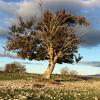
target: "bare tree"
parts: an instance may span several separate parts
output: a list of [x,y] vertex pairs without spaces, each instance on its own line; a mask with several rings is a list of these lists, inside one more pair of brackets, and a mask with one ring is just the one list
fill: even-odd
[[70,75],[74,76],[78,75],[78,72],[74,70],[71,70],[70,73]]
[[78,74],[78,72],[74,70],[71,70],[66,67],[65,67],[61,69],[60,72],[61,75],[69,75],[74,76]]
[[69,69],[66,67],[65,67],[61,69],[60,74],[61,75],[69,75],[70,73]]
[[73,63],[76,61],[77,63],[83,58],[79,55],[77,58],[75,54],[77,54],[80,43],[80,37],[79,37],[75,34],[76,32],[74,28],[74,27],[78,25],[83,26],[87,26],[88,24],[88,23],[85,18],[85,17],[80,16],[76,16],[63,10],[59,10],[55,12],[52,12],[48,10],[47,10],[42,13],[42,15],[37,20],[33,17],[26,21],[23,18],[19,17],[19,21],[18,25],[13,25],[10,29],[9,33],[11,33],[11,37],[9,37],[7,44],[7,49],[10,50],[16,51],[18,56],[19,56],[23,58],[27,58],[30,60],[34,60],[32,59],[39,60],[49,60],[49,64],[46,71],[45,71],[43,75],[43,79],[50,79],[56,63]]

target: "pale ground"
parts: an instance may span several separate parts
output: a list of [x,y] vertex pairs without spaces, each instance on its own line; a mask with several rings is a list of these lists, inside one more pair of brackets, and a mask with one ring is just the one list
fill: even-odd
[[0,89],[3,88],[19,89],[24,89],[22,88],[27,89],[33,89],[31,88],[35,87],[36,84],[42,85],[43,87],[58,88],[64,88],[70,90],[87,89],[91,89],[100,90],[100,81],[80,81],[66,82],[61,82],[60,84],[58,83],[51,83],[53,84],[49,83],[43,82],[45,83],[41,82],[36,82],[33,80],[7,80],[5,81],[0,81]]

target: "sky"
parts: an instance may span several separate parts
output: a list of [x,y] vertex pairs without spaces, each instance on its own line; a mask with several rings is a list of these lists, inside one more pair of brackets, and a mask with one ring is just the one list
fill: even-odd
[[[87,28],[82,28],[80,32],[85,32],[85,35],[82,36],[82,38],[85,42],[82,44],[81,45],[79,49],[79,52],[83,58],[79,64],[56,64],[56,66],[54,72],[55,73],[59,73],[61,68],[66,67],[67,67],[71,70],[76,70],[79,74],[83,75],[87,75],[100,74],[100,11],[100,0],[42,0],[43,9],[48,9],[52,11],[54,11],[58,9],[65,9],[76,15],[81,15],[86,17],[90,24]],[[5,53],[4,47],[6,43],[7,39],[8,35],[9,37],[8,30],[9,32],[8,27],[9,27],[13,24],[17,23],[18,19],[17,20],[18,16],[21,16],[27,19],[32,16],[39,16],[40,12],[39,8],[39,4],[40,0],[0,0],[0,68],[3,69],[4,69],[5,64],[15,62],[13,61],[19,62],[25,65],[27,69],[27,72],[43,73],[46,68],[48,64],[48,61],[34,61],[24,60],[20,58],[17,58],[16,55],[11,53],[7,51]]]

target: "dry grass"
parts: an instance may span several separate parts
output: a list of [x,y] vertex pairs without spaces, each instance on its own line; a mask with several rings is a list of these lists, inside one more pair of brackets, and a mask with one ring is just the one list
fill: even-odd
[[51,83],[37,82],[33,80],[7,80],[3,81],[0,81],[0,100],[99,100],[100,98],[100,81],[82,81],[66,82],[60,82],[60,84],[56,83]]

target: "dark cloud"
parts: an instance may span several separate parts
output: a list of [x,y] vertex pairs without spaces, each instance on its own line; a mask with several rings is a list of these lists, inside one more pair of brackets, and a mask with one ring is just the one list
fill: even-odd
[[100,61],[86,61],[78,63],[81,64],[88,65],[96,67],[100,67]]
[[83,7],[80,1],[81,0],[52,0],[48,1],[50,0],[47,1],[45,0],[45,2],[43,2],[44,6],[44,8],[53,10],[54,11],[56,9],[65,9],[75,14],[80,14],[81,12],[81,10]]
[[89,29],[86,34],[82,36],[82,41],[83,39],[82,46],[84,47],[88,47],[99,46],[100,44],[100,30],[96,29]]

